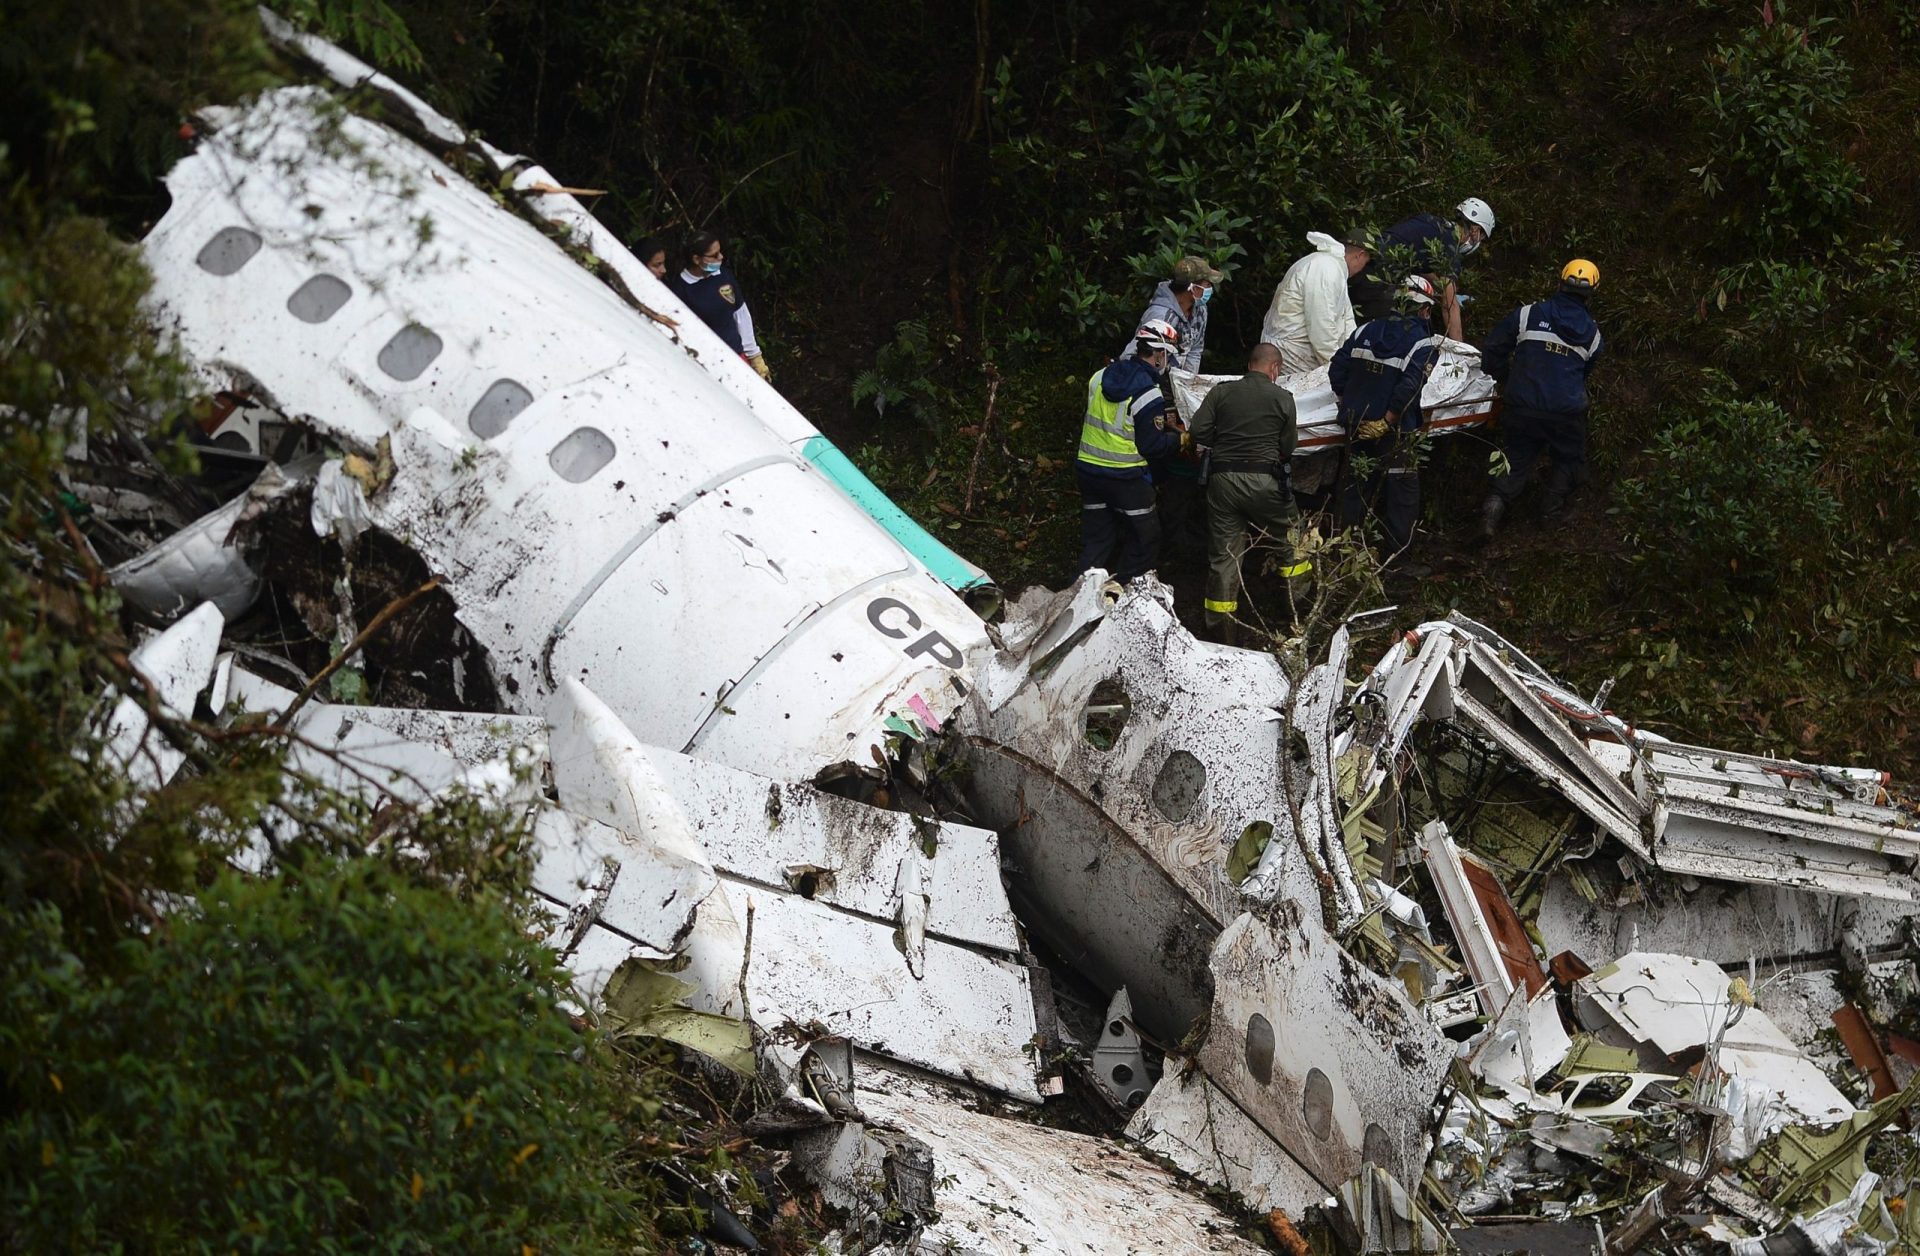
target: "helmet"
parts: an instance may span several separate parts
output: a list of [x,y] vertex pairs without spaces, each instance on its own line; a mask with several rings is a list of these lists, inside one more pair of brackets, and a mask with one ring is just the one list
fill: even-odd
[[1406,308],[1421,306],[1432,306],[1435,302],[1435,296],[1432,284],[1424,275],[1414,274],[1406,277],[1400,288],[1395,294],[1396,303]]
[[1456,213],[1464,221],[1472,225],[1480,227],[1487,237],[1491,237],[1495,229],[1495,216],[1489,205],[1482,199],[1475,197],[1469,197],[1456,206]]
[[1138,328],[1135,334],[1135,340],[1141,352],[1163,350],[1178,354],[1180,347],[1180,332],[1164,319],[1150,319]]
[[1596,265],[1587,259],[1574,259],[1566,264],[1560,273],[1562,286],[1573,290],[1585,292],[1597,289],[1600,281],[1600,274]]

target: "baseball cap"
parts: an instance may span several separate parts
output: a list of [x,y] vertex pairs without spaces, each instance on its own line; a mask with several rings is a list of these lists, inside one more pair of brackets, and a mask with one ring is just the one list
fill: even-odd
[[1191,283],[1200,283],[1217,284],[1224,278],[1223,273],[1210,267],[1204,259],[1196,256],[1189,256],[1181,259],[1173,268],[1172,276],[1173,280]]

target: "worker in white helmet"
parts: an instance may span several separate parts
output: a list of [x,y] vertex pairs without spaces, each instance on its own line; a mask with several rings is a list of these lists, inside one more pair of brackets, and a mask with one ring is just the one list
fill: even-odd
[[1390,312],[1398,283],[1391,277],[1414,273],[1429,275],[1438,290],[1437,318],[1447,338],[1458,341],[1464,339],[1458,285],[1463,259],[1478,249],[1494,232],[1495,217],[1488,203],[1477,197],[1469,197],[1456,205],[1452,221],[1429,213],[1416,214],[1383,231],[1373,251],[1374,261],[1354,280],[1353,301],[1360,320],[1383,317]]

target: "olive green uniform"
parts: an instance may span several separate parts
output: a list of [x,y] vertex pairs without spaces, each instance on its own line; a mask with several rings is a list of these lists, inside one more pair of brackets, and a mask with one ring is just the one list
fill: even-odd
[[[1231,617],[1238,609],[1242,563],[1250,546],[1246,529],[1255,526],[1287,545],[1288,534],[1297,517],[1288,481],[1288,467],[1297,439],[1297,414],[1291,394],[1258,372],[1250,372],[1239,379],[1216,384],[1203,401],[1190,428],[1194,445],[1211,449],[1207,494],[1209,574],[1204,601],[1205,619],[1211,627]],[[1290,560],[1281,571],[1291,579],[1310,571],[1310,563]]]

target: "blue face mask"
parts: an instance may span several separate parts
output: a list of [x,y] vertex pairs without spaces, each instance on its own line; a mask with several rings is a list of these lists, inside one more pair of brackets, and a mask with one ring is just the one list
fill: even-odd
[[1209,303],[1214,291],[1211,287],[1201,289],[1198,299],[1198,305],[1203,306]]
[[721,272],[722,266],[720,262],[704,262],[701,267],[705,273],[710,276],[716,276]]

